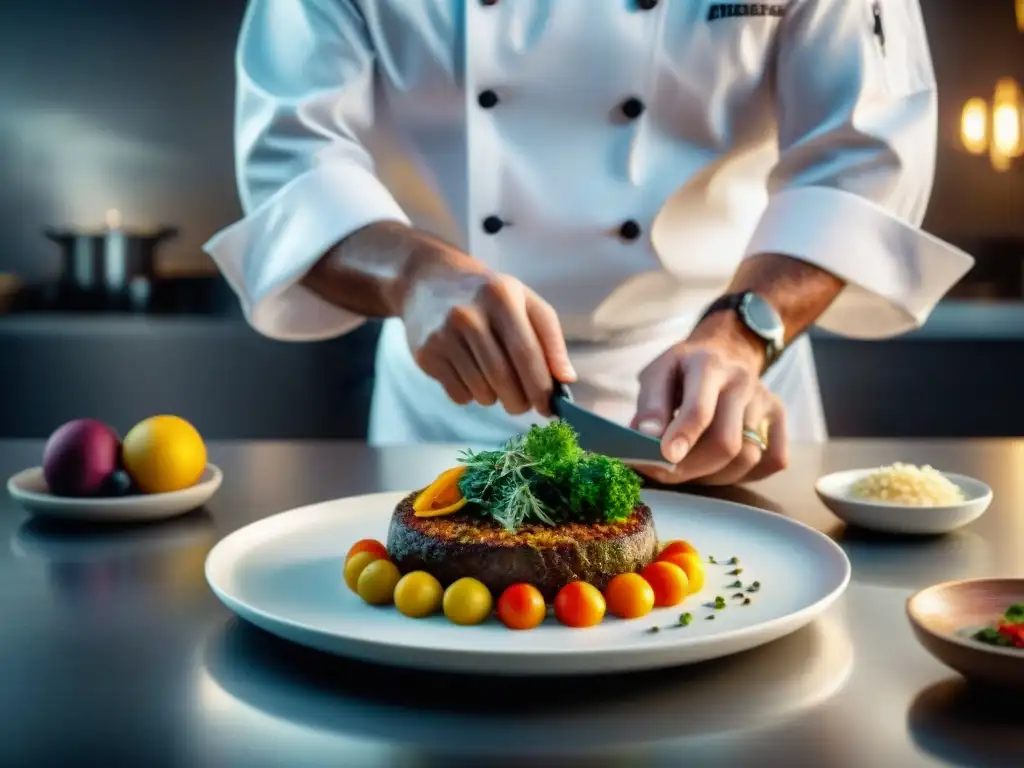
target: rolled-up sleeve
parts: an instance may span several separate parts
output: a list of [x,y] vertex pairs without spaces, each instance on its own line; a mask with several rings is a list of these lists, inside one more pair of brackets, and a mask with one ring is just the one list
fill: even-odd
[[782,21],[775,74],[780,156],[769,183],[769,203],[747,249],[747,257],[762,253],[779,253],[814,264],[846,280],[846,286],[817,324],[835,333],[862,338],[882,338],[921,326],[938,301],[974,266],[972,257],[920,230],[933,183],[937,133],[937,101],[934,74],[918,0],[792,0]]
[[250,0],[241,30],[236,60],[237,80],[235,127],[236,170],[244,218],[216,235],[204,246],[238,296],[247,319],[258,332],[273,338],[295,340],[325,338],[345,333],[363,322],[361,317],[327,303],[298,282],[329,248],[363,226],[386,219],[409,223],[405,213],[375,174],[373,160],[359,139],[372,127],[374,107],[374,55],[363,18],[350,0]]

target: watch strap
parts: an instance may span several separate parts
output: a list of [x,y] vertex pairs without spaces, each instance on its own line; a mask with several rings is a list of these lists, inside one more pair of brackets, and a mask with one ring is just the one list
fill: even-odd
[[698,320],[698,324],[712,314],[723,311],[731,311],[735,312],[744,326],[748,328],[753,336],[762,342],[765,355],[765,362],[762,375],[777,361],[783,350],[781,345],[774,344],[755,329],[751,327],[742,313],[738,311],[744,302],[748,292],[742,292],[722,295],[713,301],[704,311]]

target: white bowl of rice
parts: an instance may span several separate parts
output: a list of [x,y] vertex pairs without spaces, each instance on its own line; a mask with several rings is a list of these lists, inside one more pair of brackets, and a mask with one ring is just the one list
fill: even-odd
[[866,529],[899,534],[940,534],[949,532],[975,521],[988,509],[993,497],[992,489],[984,482],[963,475],[941,472],[931,467],[898,463],[882,467],[843,471],[824,476],[817,481],[814,488],[822,502],[838,517],[847,523]]

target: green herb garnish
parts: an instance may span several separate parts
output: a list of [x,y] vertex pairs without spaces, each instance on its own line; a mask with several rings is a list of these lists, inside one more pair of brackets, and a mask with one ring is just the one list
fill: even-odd
[[679,625],[684,626],[689,625],[692,621],[693,618],[691,613],[687,612],[681,614],[679,618]]
[[748,605],[751,603],[751,599],[749,597],[745,597],[742,604],[744,605]]
[[707,616],[706,615],[705,620],[713,620],[715,619],[715,615],[713,614],[711,614]]
[[726,608],[726,601],[724,597],[720,596],[716,596],[714,603],[714,609],[719,610]]
[[738,580],[735,581],[726,586],[727,589],[734,588],[739,589],[737,588],[742,588],[742,583]]
[[728,562],[728,564],[734,565],[738,565],[740,561],[738,557],[734,556],[733,555]]
[[574,430],[563,421],[555,421],[544,427],[533,426],[528,432],[511,438],[501,449],[476,452],[464,451],[460,460],[468,467],[459,481],[460,492],[472,505],[471,510],[493,519],[512,533],[526,523],[554,525],[569,521],[610,523],[626,520],[639,502],[641,481],[638,475],[619,460],[584,451],[579,445]]
[[742,568],[737,568],[733,570],[728,572],[727,571],[727,575],[732,575],[736,576],[742,574],[743,570]]
[[731,596],[734,599],[741,599],[745,597],[744,593],[740,592],[736,593]]
[[708,562],[711,564],[717,564],[717,562],[713,555],[708,557]]
[[1024,623],[1024,603],[1018,603],[1010,606],[1006,611],[1003,617],[1004,622],[1008,624],[1017,624]]

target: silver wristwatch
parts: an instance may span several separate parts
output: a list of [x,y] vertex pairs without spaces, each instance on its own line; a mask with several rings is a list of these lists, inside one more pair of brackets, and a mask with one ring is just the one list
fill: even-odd
[[764,344],[765,360],[764,371],[774,364],[783,351],[785,342],[785,327],[779,314],[764,298],[753,292],[747,292],[724,295],[712,303],[701,316],[701,320],[718,311],[734,311],[747,329]]

